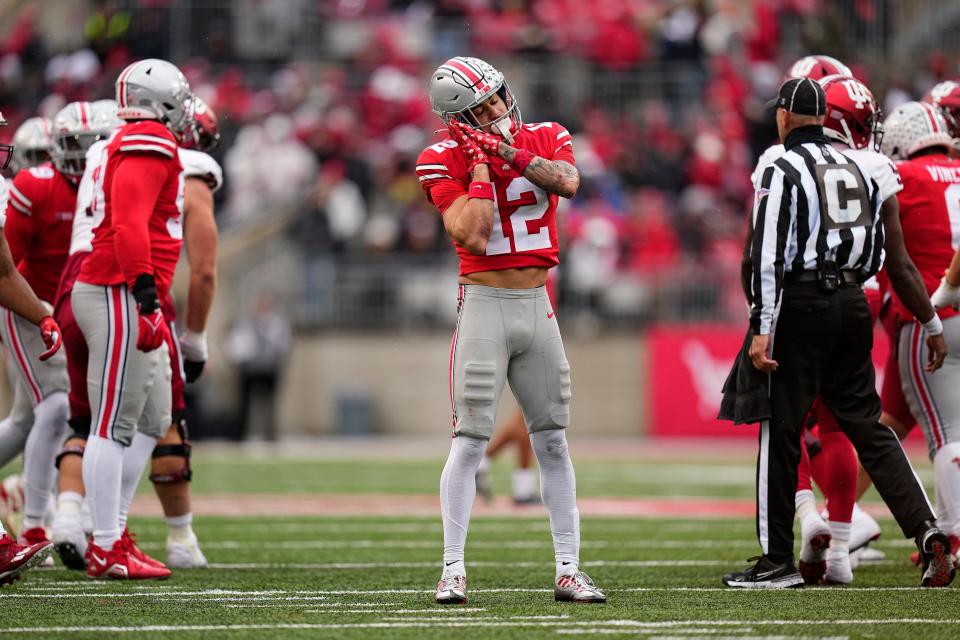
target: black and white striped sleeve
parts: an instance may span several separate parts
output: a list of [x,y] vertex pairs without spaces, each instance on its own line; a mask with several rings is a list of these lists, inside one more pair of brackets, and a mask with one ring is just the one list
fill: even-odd
[[751,311],[751,327],[755,335],[766,335],[771,333],[783,282],[784,266],[784,254],[790,230],[790,212],[793,187],[781,169],[774,165],[769,165],[764,171],[755,195],[753,215],[753,243],[751,251],[753,305]]

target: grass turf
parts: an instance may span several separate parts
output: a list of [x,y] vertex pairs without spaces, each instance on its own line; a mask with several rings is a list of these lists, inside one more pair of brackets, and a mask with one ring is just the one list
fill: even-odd
[[[468,543],[469,601],[466,607],[440,608],[431,601],[439,572],[442,536],[438,517],[198,517],[195,526],[212,567],[206,570],[176,572],[169,581],[153,583],[94,582],[62,569],[31,571],[20,584],[0,591],[0,638],[383,638],[552,638],[565,635],[672,637],[747,637],[956,638],[960,632],[960,590],[916,590],[919,572],[906,561],[910,548],[889,520],[878,546],[887,553],[887,563],[860,567],[853,588],[813,588],[789,592],[749,593],[721,589],[719,578],[724,572],[741,567],[756,550],[752,522],[747,519],[653,519],[583,518],[582,566],[608,594],[608,604],[592,606],[554,603],[550,589],[553,576],[552,551],[545,512],[533,507],[525,517],[475,517]],[[281,493],[350,492],[416,493],[434,491],[439,470],[437,460],[394,463],[278,460],[261,462],[239,459],[224,460],[224,468],[246,468],[247,476],[222,470],[214,458],[199,457],[198,493],[259,490]],[[646,487],[649,495],[687,495],[749,497],[753,478],[747,463],[740,481],[730,465],[721,467],[728,481],[712,483],[702,465],[669,460],[652,466],[587,460],[578,465],[581,495],[621,495]],[[162,558],[165,526],[161,520],[137,518],[131,523],[147,552]],[[503,491],[510,475],[496,472],[497,488]],[[225,481],[222,474],[248,478],[236,485]],[[679,488],[668,478],[682,478]]]

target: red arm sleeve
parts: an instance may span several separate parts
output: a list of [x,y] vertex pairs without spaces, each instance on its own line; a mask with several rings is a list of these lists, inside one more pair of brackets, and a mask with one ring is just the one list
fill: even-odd
[[10,186],[10,190],[4,226],[4,236],[9,247],[14,265],[18,265],[28,252],[33,234],[34,218],[33,213],[34,201],[40,197],[39,191],[36,187],[36,182],[31,180],[31,176],[28,171],[24,171],[14,179]]
[[118,263],[129,286],[132,287],[138,275],[143,274],[154,275],[149,234],[149,221],[167,177],[167,167],[165,161],[158,156],[133,154],[124,156],[116,167],[111,186],[111,210],[115,237],[114,244]]
[[32,217],[23,214],[12,205],[8,205],[4,230],[4,235],[9,248],[14,265],[19,265],[21,261],[28,252],[32,237]]

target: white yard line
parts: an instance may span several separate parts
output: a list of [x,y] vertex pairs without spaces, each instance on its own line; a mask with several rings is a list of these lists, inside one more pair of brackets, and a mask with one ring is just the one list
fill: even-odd
[[[207,569],[224,570],[294,569],[299,570],[321,570],[394,569],[419,569],[440,568],[439,562],[389,562],[385,563],[371,562],[337,563],[211,563]],[[727,561],[713,560],[639,560],[610,561],[583,561],[580,566],[593,567],[613,566],[618,567],[674,567],[697,566],[727,566],[735,564]],[[467,565],[472,568],[476,567],[497,568],[512,567],[525,568],[548,567],[551,563],[526,561],[512,562],[490,561],[471,561]]]
[[700,626],[712,627],[721,626],[733,627],[748,624],[754,626],[812,626],[867,625],[876,626],[922,624],[935,625],[960,625],[960,619],[905,618],[864,620],[852,619],[812,620],[707,620],[661,621],[653,622],[624,619],[583,621],[561,620],[551,621],[529,620],[474,620],[469,618],[451,619],[435,622],[420,618],[414,620],[399,622],[321,623],[238,624],[230,625],[154,625],[132,626],[59,626],[23,627],[0,629],[0,634],[67,633],[103,633],[215,631],[275,630],[373,629],[467,627],[533,627],[598,628],[632,630],[663,628],[681,630],[685,627]]
[[[291,549],[295,550],[314,549],[435,549],[443,544],[440,540],[353,539],[351,540],[324,540],[274,541],[269,543],[270,549]],[[629,540],[615,541],[601,540],[585,541],[580,544],[583,549],[629,548],[634,549],[684,549],[697,548],[710,549],[753,548],[758,545],[754,539],[734,539],[732,540]],[[553,549],[553,544],[547,535],[543,540],[528,540],[478,541],[470,542],[468,546],[473,549]],[[205,549],[262,549],[264,545],[263,541],[216,540],[203,542],[201,546]],[[141,549],[165,549],[164,542],[138,543]]]

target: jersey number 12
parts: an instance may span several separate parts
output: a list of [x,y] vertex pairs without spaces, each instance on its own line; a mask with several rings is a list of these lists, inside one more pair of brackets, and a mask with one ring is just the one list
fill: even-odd
[[[550,231],[548,225],[542,225],[536,232],[531,233],[529,224],[540,219],[546,214],[549,204],[547,193],[524,177],[519,177],[512,180],[505,191],[506,199],[501,205],[505,208],[517,207],[509,217],[509,223],[511,228],[514,248],[514,252],[532,251],[551,248]],[[501,203],[495,199],[495,212],[493,229],[487,244],[486,255],[490,256],[511,253],[511,239],[504,234],[504,222],[500,214]]]

